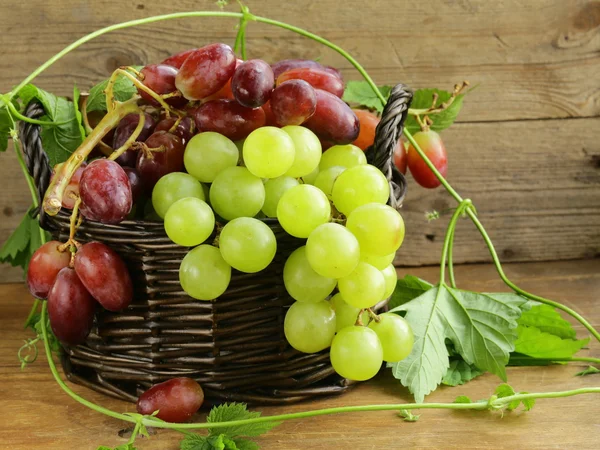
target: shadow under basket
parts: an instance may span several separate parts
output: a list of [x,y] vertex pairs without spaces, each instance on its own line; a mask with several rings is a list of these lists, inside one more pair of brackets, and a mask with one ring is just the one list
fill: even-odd
[[[92,331],[84,345],[63,347],[62,364],[68,379],[115,398],[135,402],[140,394],[154,384],[176,377],[192,377],[200,383],[209,402],[239,401],[254,404],[279,404],[295,402],[313,397],[343,393],[355,383],[336,375],[330,363],[328,349],[314,354],[300,353],[288,345],[283,332],[284,317],[293,300],[286,292],[282,277],[284,263],[291,252],[304,244],[305,240],[293,238],[283,230],[276,219],[262,219],[276,234],[278,248],[275,258],[268,268],[256,274],[246,274],[233,270],[229,289],[214,301],[198,301],[188,296],[179,285],[179,265],[189,249],[174,244],[165,234],[162,222],[126,221],[113,226],[85,220],[75,236],[79,242],[100,241],[110,246],[124,259],[134,282],[134,300],[126,310],[115,313],[98,308]],[[376,132],[375,145],[367,150],[368,161],[382,170],[390,182],[391,194],[389,205],[399,209],[405,194],[406,181],[393,164],[393,152],[400,138],[412,94],[406,86],[398,85],[393,89]],[[19,131],[26,163],[42,200],[52,171],[41,143],[39,126],[21,122]],[[69,232],[69,214],[62,211],[54,217],[40,214],[40,223],[58,240],[67,241]],[[25,113],[35,119],[44,113],[39,103],[31,103]],[[377,306],[385,307],[385,301]]]

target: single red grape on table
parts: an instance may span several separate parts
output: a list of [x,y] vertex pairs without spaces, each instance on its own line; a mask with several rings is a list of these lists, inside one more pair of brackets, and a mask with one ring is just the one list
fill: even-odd
[[156,417],[167,422],[176,423],[181,423],[189,420],[194,413],[198,411],[204,401],[204,393],[201,387],[197,382],[190,378],[182,377],[171,379],[155,385],[138,397],[137,406],[138,414],[149,415],[157,411],[159,411]]

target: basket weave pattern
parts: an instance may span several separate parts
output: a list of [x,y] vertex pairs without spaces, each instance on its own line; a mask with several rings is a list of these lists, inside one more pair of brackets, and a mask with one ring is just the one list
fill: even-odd
[[[336,375],[330,364],[328,350],[313,354],[303,354],[290,347],[284,338],[283,325],[286,310],[294,302],[285,289],[282,275],[284,262],[292,251],[304,244],[305,240],[293,238],[282,229],[276,219],[262,219],[275,233],[278,245],[276,257],[268,268],[254,275],[233,271],[230,285],[224,295],[211,302],[194,300],[183,291],[179,283],[179,264],[189,249],[176,245],[166,236],[162,222],[124,221],[115,226],[85,220],[75,236],[79,242],[101,241],[117,251],[125,261],[134,282],[134,302],[124,311],[113,313],[98,308],[92,331],[85,344],[64,348],[62,360],[64,370],[69,379],[111,396],[135,402],[139,394],[155,383],[179,376],[193,377],[201,384],[209,402],[238,401],[259,404],[278,404],[298,401],[315,396],[340,393],[348,389],[353,383]],[[405,195],[406,183],[403,175],[396,170],[392,160],[392,153],[400,137],[412,94],[406,86],[398,85],[392,91],[376,133],[375,145],[366,152],[368,161],[382,170],[390,181],[392,206],[399,208]],[[39,126],[22,122],[19,131],[26,163],[42,199],[48,184],[51,170],[40,140]],[[69,214],[61,211],[56,217],[40,214],[40,222],[57,240],[68,240]],[[40,105],[32,102],[25,113],[34,119],[44,114]]]

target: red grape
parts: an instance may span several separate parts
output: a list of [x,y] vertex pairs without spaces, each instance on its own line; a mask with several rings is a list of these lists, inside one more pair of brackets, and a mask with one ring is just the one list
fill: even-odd
[[336,144],[347,144],[352,142],[358,137],[359,131],[359,121],[356,115],[349,106],[336,96],[324,90],[315,89],[317,97],[317,106],[314,115],[305,122],[305,126],[310,129],[321,139],[330,141]]
[[[212,100],[223,99],[228,99],[233,100],[234,98],[231,85],[232,85],[232,79],[230,78],[223,87],[213,94],[209,96],[202,99],[200,103],[205,103]],[[236,61],[236,68],[245,61],[238,59]]]
[[278,85],[273,91],[271,95],[270,106],[275,121],[279,126],[294,125],[300,125],[303,123],[315,113],[317,101],[315,90],[310,84],[303,80],[289,80]]
[[265,125],[265,111],[261,108],[248,108],[241,105],[234,100],[214,100],[203,104],[197,108],[192,113],[196,126],[199,131],[212,131],[220,133],[233,140],[239,140],[245,138],[254,130]]
[[139,152],[136,167],[146,190],[150,191],[161,177],[172,172],[180,172],[184,170],[183,156],[185,147],[181,139],[172,133],[165,131],[156,131],[144,142],[149,149],[162,147],[165,149],[162,151],[151,152],[151,157],[143,150]]
[[257,59],[245,61],[237,67],[232,78],[231,85],[232,91],[235,98],[241,105],[252,108],[261,106],[268,101],[274,86],[274,77],[273,72],[269,64],[262,60]]
[[282,60],[271,65],[276,80],[283,72],[293,69],[298,68],[317,68],[321,69],[324,67],[319,63],[313,60],[299,59],[285,59],[287,60]]
[[[416,132],[413,136],[418,145],[440,173],[445,177],[447,173],[447,153],[443,142],[439,134],[434,130]],[[408,167],[413,177],[418,184],[426,188],[433,188],[438,187],[441,183],[426,164],[411,144],[408,149],[407,162]]]
[[334,75],[343,81],[343,77],[341,71],[334,67],[330,66],[326,66],[322,69]]
[[92,327],[96,304],[88,291],[80,280],[74,269],[65,266],[58,274],[54,284],[48,295],[48,314],[52,330],[58,339],[62,342],[69,345],[76,345],[84,342]]
[[[142,83],[146,86],[159,95],[169,94],[177,91],[175,84],[175,80],[178,70],[170,65],[160,64],[152,64],[144,67],[140,72],[143,76]],[[165,99],[166,103],[173,106],[178,107],[184,106],[188,101],[181,96]],[[159,106],[159,102],[157,101],[144,91],[138,88],[138,92],[142,99],[155,106]]]
[[303,80],[307,82],[316,89],[321,89],[329,92],[341,98],[344,91],[344,86],[342,81],[336,76],[322,69],[314,68],[297,68],[286,71],[277,77],[277,86],[286,81],[296,79]]
[[[131,113],[122,118],[115,130],[112,146],[115,150],[121,147],[133,133],[139,122],[139,113]],[[145,141],[152,133],[156,125],[155,118],[146,112],[144,115],[145,118],[143,127],[136,141],[141,142]],[[137,156],[137,151],[133,150],[127,150],[120,156],[116,160],[120,165],[134,167]]]
[[399,140],[394,153],[394,163],[397,168],[401,173],[406,174],[407,168],[407,154],[404,142],[401,140]]
[[[79,185],[81,177],[83,171],[87,165],[87,162],[84,161],[77,169],[73,175],[64,191],[61,203],[63,207],[69,209],[73,209],[76,199],[79,195]],[[63,164],[60,162],[54,169],[51,176],[51,181],[55,174]]]
[[106,309],[110,311],[118,311],[126,308],[131,303],[133,296],[133,288],[131,278],[123,260],[111,248],[100,242],[90,242],[83,245],[76,253],[74,267],[79,278],[89,293]]
[[149,415],[156,411],[159,411],[156,417],[167,422],[176,423],[186,422],[201,406],[204,400],[204,394],[202,388],[197,382],[190,378],[181,377],[171,379],[153,386],[145,392],[138,398],[137,405],[137,413],[145,415]]
[[265,125],[268,126],[278,126],[277,124],[271,108],[270,101],[268,101],[260,108],[262,108],[265,114]]
[[132,200],[134,204],[140,197],[143,191],[143,184],[140,176],[136,169],[131,167],[123,167],[123,169],[127,175],[129,180],[132,194]]
[[71,254],[69,251],[59,251],[58,247],[62,244],[58,241],[49,241],[37,249],[30,259],[27,271],[27,283],[30,293],[37,298],[45,299],[53,285],[60,270],[69,265]]
[[232,76],[235,70],[236,64],[236,58],[231,48],[224,44],[217,43],[208,45],[204,47],[192,51],[181,67],[175,79],[176,86],[188,100],[200,100],[216,92],[223,87]]
[[[177,136],[181,139],[184,145],[190,140],[194,133],[194,129],[195,125],[193,120],[190,116],[186,116],[181,119],[178,125],[172,133]],[[170,131],[173,126],[178,119],[172,117],[163,119],[156,125],[155,131]]]
[[368,110],[352,109],[358,118],[360,123],[360,129],[358,137],[353,143],[364,151],[365,150],[374,143],[376,128],[381,119]]
[[93,160],[84,170],[80,182],[81,212],[86,218],[104,223],[120,223],[129,213],[132,206],[132,193],[128,177],[121,166],[114,161],[106,159]]
[[177,68],[175,69],[180,69],[184,62],[193,52],[197,50],[196,48],[192,49],[189,49],[175,54],[171,56],[164,60],[161,64],[167,65]]

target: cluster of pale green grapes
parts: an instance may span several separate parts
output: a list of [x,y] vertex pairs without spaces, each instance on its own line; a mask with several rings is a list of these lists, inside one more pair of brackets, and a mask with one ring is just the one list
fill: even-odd
[[[167,236],[178,245],[193,247],[182,260],[179,273],[181,286],[192,298],[211,301],[225,292],[230,282],[232,268],[242,272],[253,273],[263,270],[272,262],[277,250],[277,242],[272,229],[256,217],[276,217],[284,230],[294,237],[306,239],[306,244],[293,252],[285,263],[283,277],[287,292],[296,301],[287,312],[284,325],[285,337],[293,348],[306,353],[318,352],[330,347],[331,363],[338,374],[354,380],[364,380],[375,376],[384,360],[390,362],[401,360],[410,353],[413,340],[412,331],[403,318],[394,314],[376,315],[370,308],[389,297],[395,288],[397,277],[392,261],[404,237],[404,224],[399,212],[386,205],[390,194],[389,183],[380,170],[368,164],[363,150],[353,145],[336,145],[323,152],[320,141],[313,132],[303,126],[267,127],[254,130],[243,142],[235,142],[216,132],[202,132],[193,137],[186,146],[184,160],[187,173],[175,172],[160,178],[152,193],[152,203],[157,214],[163,218]],[[227,222],[218,235],[218,246],[204,243],[212,235],[215,225],[215,214]]]

